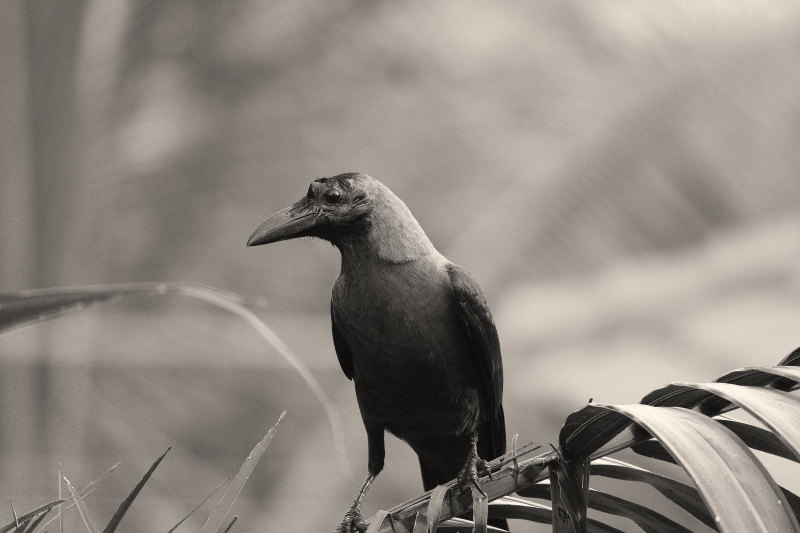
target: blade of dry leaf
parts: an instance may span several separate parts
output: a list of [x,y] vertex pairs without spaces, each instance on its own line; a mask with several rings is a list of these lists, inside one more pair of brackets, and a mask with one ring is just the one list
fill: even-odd
[[430,532],[435,533],[441,520],[442,508],[445,498],[451,493],[451,489],[444,485],[439,485],[433,489],[428,505],[426,513]]
[[283,411],[275,424],[255,447],[242,465],[220,501],[214,508],[202,529],[200,533],[214,533],[219,529],[227,516],[239,495],[245,483],[253,471],[256,465],[268,446],[276,431],[279,424],[287,412]]
[[621,480],[644,483],[650,485],[674,503],[709,527],[714,528],[714,522],[696,490],[691,486],[668,477],[616,459],[604,458],[593,461],[591,467],[591,474]]
[[473,511],[474,533],[486,533],[488,522],[488,498],[481,495],[479,491],[472,488],[473,507]]
[[[67,501],[63,499],[59,499],[40,506],[33,510],[18,518],[21,521],[26,521],[41,513],[47,512],[54,507]],[[0,528],[0,533],[6,533],[17,527],[14,521]]]
[[35,519],[30,521],[28,525],[22,533],[32,533],[45,518],[49,514],[50,510],[47,510],[41,514]]
[[800,401],[797,397],[785,392],[756,387],[749,387],[724,383],[679,383],[683,386],[695,387],[715,394],[738,405],[762,422],[800,459],[800,427],[796,424],[800,417]]
[[171,449],[171,445],[151,466],[140,481],[123,501],[105,528],[103,533],[113,533],[130,507],[134,500],[147,482],[152,474],[167,454]]
[[209,499],[224,485],[232,478],[228,476],[210,493],[173,527],[166,533],[172,533],[185,521],[205,503]]
[[20,525],[20,524],[16,511],[14,507],[13,502],[10,498],[9,503],[11,507],[13,519],[15,526],[16,529],[19,529]]
[[239,518],[237,514],[231,521],[225,529],[223,533],[227,533],[231,530],[233,526]]
[[[117,468],[121,463],[118,462],[88,484],[82,489],[78,493],[79,496],[84,499],[93,492],[99,482],[101,481]],[[51,518],[37,529],[35,533],[40,533],[44,532],[46,527],[54,521],[62,518],[64,512],[70,509],[75,503],[75,498],[70,498],[63,501],[64,505],[59,505],[58,514]]]
[[[458,533],[472,530],[474,526],[472,521],[460,518],[451,518],[440,523],[438,527],[438,533]],[[486,530],[489,533],[507,533],[506,530],[491,526],[488,526]]]
[[428,533],[429,529],[428,528],[428,521],[426,516],[422,513],[416,513],[415,519],[412,533]]
[[369,526],[365,533],[376,533],[380,528],[385,521],[388,515],[388,512],[384,510],[380,510],[371,518]]
[[330,423],[338,462],[346,471],[347,465],[342,427],[332,403],[307,366],[257,315],[243,306],[249,303],[264,304],[261,299],[248,299],[235,293],[204,285],[175,282],[139,282],[131,283],[47,288],[10,292],[0,292],[0,332],[53,318],[65,314],[117,300],[130,294],[153,295],[176,294],[202,300],[237,315],[249,324],[273,349],[290,364],[306,383],[322,406]]

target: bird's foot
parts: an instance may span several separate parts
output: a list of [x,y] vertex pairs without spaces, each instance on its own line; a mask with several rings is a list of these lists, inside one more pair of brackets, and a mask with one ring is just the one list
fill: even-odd
[[473,485],[479,491],[482,496],[486,497],[485,493],[481,487],[479,478],[479,474],[482,476],[487,476],[492,480],[492,476],[488,462],[480,458],[477,454],[470,452],[465,463],[457,477],[457,481],[460,487],[465,490],[468,486]]
[[363,518],[358,505],[354,504],[346,513],[343,520],[334,533],[355,533],[367,531],[367,526]]

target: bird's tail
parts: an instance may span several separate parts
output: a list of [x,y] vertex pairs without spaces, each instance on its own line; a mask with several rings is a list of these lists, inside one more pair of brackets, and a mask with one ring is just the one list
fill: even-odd
[[[506,453],[506,439],[504,413],[501,405],[496,417],[481,425],[478,430],[478,454],[482,459],[490,461]],[[450,463],[443,468],[443,462],[437,462],[430,459],[426,460],[420,454],[419,461],[424,490],[431,490],[438,485],[446,483],[453,479],[458,471],[459,466]],[[505,530],[509,529],[508,523],[505,519],[497,518],[490,518],[488,524]]]
[[501,404],[497,413],[490,421],[486,422],[479,428],[478,449],[479,456],[486,461],[490,461],[506,453],[506,447],[507,445],[504,412]]
[[453,479],[452,472],[439,468],[434,464],[419,457],[419,461],[424,490],[427,491],[431,490],[437,486],[448,482]]
[[[485,460],[490,461],[506,453],[506,431],[503,407],[500,405],[496,416],[486,424],[487,428],[483,428],[479,431],[478,448],[478,453],[481,458]],[[508,531],[509,527],[508,523],[505,519],[495,518],[489,518],[488,525],[500,528]]]

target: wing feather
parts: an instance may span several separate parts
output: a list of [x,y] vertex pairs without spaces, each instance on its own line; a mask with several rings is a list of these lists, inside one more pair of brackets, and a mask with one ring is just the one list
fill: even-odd
[[449,275],[454,296],[473,349],[473,360],[479,369],[482,380],[481,385],[483,400],[482,408],[486,421],[491,442],[492,454],[496,456],[505,452],[506,445],[504,415],[502,407],[503,381],[503,371],[499,339],[492,315],[485,298],[479,286],[467,271],[458,265],[448,264],[446,268]]
[[353,356],[346,342],[337,329],[335,314],[333,310],[333,302],[331,302],[331,317],[332,333],[335,350],[342,370],[347,378],[351,380],[353,379]]

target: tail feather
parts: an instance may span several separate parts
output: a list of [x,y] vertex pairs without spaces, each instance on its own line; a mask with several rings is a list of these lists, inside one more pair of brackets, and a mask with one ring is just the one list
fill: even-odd
[[490,461],[506,453],[507,444],[504,412],[501,404],[498,411],[494,418],[479,428],[478,447],[478,453],[481,458],[485,460]]
[[431,490],[437,486],[450,481],[455,477],[446,472],[443,472],[434,465],[428,463],[421,457],[419,457],[419,461],[424,490],[427,491]]

